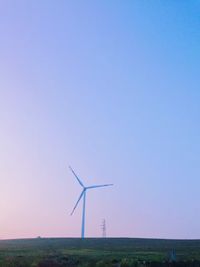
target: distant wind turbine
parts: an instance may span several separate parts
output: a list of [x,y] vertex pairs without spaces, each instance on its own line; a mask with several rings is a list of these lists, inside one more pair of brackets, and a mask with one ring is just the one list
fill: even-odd
[[75,210],[78,205],[78,204],[82,197],[83,197],[83,203],[82,220],[82,225],[81,234],[81,238],[84,238],[85,236],[85,209],[86,197],[86,193],[88,189],[92,189],[101,187],[112,186],[113,184],[96,185],[86,187],[79,178],[71,167],[70,165],[69,168],[76,178],[78,182],[83,189],[73,209],[71,213],[71,215],[73,214]]

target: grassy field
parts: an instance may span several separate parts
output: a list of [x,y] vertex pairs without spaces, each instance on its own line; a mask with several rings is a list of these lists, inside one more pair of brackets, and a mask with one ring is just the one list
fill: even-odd
[[53,266],[51,267],[68,266],[95,266],[99,267],[108,266],[119,266],[119,262],[121,266],[146,266],[146,262],[163,263],[168,259],[169,253],[173,248],[176,252],[178,262],[196,262],[194,266],[199,266],[196,261],[200,261],[200,240],[171,240],[151,239],[105,238],[90,238],[83,240],[76,238],[37,238],[35,239],[7,240],[0,241],[0,267],[27,267],[31,266],[44,267]]

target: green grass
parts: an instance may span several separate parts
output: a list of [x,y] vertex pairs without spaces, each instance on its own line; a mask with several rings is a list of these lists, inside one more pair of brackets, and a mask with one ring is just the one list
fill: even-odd
[[[54,261],[62,261],[64,266],[85,266],[90,263],[94,266],[101,266],[102,260],[106,262],[112,262],[113,260],[120,261],[154,261],[161,262],[167,259],[168,253],[173,249],[175,249],[178,261],[195,260],[200,260],[200,240],[167,240],[155,239],[111,238],[102,239],[100,238],[90,238],[83,240],[76,238],[37,238],[35,239],[7,240],[0,240],[0,267],[19,267],[38,266],[41,261],[46,259]],[[71,261],[70,265],[66,263]]]

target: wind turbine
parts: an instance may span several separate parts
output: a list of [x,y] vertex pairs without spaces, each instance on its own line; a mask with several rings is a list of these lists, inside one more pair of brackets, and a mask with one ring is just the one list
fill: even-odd
[[88,189],[93,189],[101,187],[112,186],[113,184],[96,185],[86,187],[79,178],[71,167],[70,165],[69,168],[76,178],[78,182],[83,189],[73,209],[71,213],[71,215],[73,214],[75,210],[78,205],[78,204],[82,197],[83,199],[83,203],[82,220],[81,237],[82,238],[84,238],[85,234],[85,211],[86,197],[86,193]]

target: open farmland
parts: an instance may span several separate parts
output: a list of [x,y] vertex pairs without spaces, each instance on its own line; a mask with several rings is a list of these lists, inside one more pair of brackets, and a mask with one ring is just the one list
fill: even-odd
[[50,266],[55,267],[74,266],[99,266],[97,267],[104,266],[153,266],[173,266],[168,261],[169,252],[173,249],[176,251],[177,260],[176,264],[182,263],[180,266],[199,266],[200,258],[200,240],[172,240],[150,239],[116,238],[88,238],[84,240],[76,238],[38,238],[34,239],[8,240],[0,240],[0,266],[5,267],[27,267],[31,266],[40,267],[46,267]]

